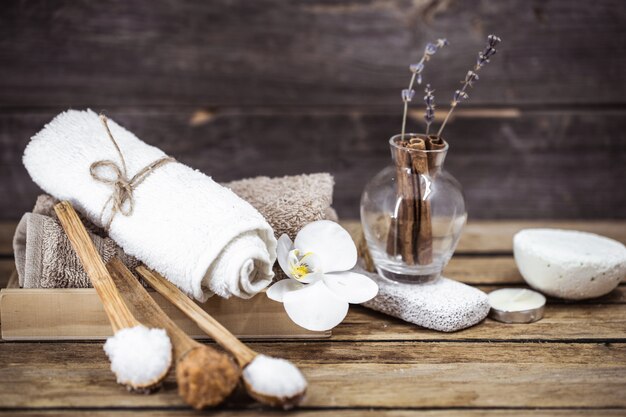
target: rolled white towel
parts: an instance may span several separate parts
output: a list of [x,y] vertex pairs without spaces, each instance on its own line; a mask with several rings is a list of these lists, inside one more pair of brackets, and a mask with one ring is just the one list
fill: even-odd
[[[166,277],[184,291],[202,302],[214,293],[227,298],[233,295],[248,299],[269,285],[273,277],[272,266],[276,258],[276,242],[272,229],[259,212],[228,189],[221,186],[204,174],[183,164],[173,161],[157,167],[133,191],[134,209],[131,215],[115,214],[110,225],[109,234],[123,249]],[[41,188],[56,198],[69,201],[97,225],[103,226],[110,214],[110,204],[101,218],[103,208],[113,193],[113,186],[95,180],[90,173],[90,166],[94,161],[111,160],[121,167],[120,158],[98,115],[91,110],[81,111],[70,110],[57,116],[32,138],[24,153],[23,162],[32,178]],[[153,162],[166,156],[162,151],[139,140],[135,135],[109,119],[108,125],[124,157],[129,179]],[[110,179],[114,177],[113,169],[104,167],[97,172]]]

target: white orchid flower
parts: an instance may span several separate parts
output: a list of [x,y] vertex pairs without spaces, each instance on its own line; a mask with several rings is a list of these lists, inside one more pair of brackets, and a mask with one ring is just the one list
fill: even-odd
[[350,302],[356,304],[365,302],[377,295],[378,285],[366,276],[349,271],[357,264],[357,249],[348,232],[335,222],[324,220],[320,220],[307,225],[298,233],[294,242],[285,234],[278,239],[277,256],[281,268],[289,278],[276,283],[267,290],[267,296],[274,301],[282,302],[289,317],[298,325],[311,331],[323,331],[331,329],[340,323],[347,314]]

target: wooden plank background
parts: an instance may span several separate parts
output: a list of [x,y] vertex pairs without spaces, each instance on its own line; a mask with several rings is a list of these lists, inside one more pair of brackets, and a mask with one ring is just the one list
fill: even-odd
[[[223,181],[249,176],[331,171],[336,177],[335,205],[343,218],[357,218],[359,196],[366,181],[389,162],[386,139],[399,131],[401,104],[398,93],[408,83],[408,64],[416,60],[426,41],[445,35],[452,43],[429,63],[423,75],[434,86],[441,111],[483,44],[487,33],[496,32],[504,39],[498,54],[484,71],[471,96],[449,126],[445,135],[452,145],[446,165],[464,186],[471,218],[626,218],[626,83],[626,9],[623,0],[600,0],[590,3],[567,0],[536,1],[356,0],[282,1],[278,0],[148,1],[5,0],[0,5],[0,219],[16,219],[31,207],[38,191],[21,165],[21,154],[29,138],[57,113],[67,108],[90,108],[107,113],[146,141]],[[416,107],[409,120],[410,130],[421,129],[421,108]]]

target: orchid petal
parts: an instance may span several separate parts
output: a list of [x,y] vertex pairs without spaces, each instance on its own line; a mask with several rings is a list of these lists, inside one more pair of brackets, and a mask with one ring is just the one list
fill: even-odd
[[299,252],[297,249],[293,249],[288,253],[287,258],[287,263],[288,267],[287,268],[286,273],[291,275],[291,271],[293,267],[297,265],[299,260],[298,256]]
[[354,267],[357,261],[357,249],[349,233],[338,224],[334,222],[326,220],[321,220],[307,224],[297,235],[294,243],[295,247],[303,253],[313,252],[321,259],[321,268],[324,273],[339,271],[347,271]]
[[328,288],[322,280],[315,283],[307,285],[303,288],[299,290],[286,293],[283,298],[284,306],[288,315],[295,323],[304,328],[313,331],[324,331],[329,330],[341,323],[347,314],[349,306],[347,302],[339,298],[332,292]]
[[363,303],[375,297],[378,292],[378,285],[371,279],[364,275],[352,272],[339,272],[341,273],[324,274],[324,282],[329,289],[340,298],[350,303],[357,304]]
[[283,302],[284,297],[286,293],[297,291],[305,286],[292,279],[284,279],[275,283],[267,289],[266,293],[267,297],[275,301],[279,302]]
[[286,275],[290,276],[289,272],[288,257],[290,252],[293,248],[293,243],[287,234],[282,234],[278,240],[277,247],[277,259],[281,268]]
[[299,279],[297,279],[293,278],[298,282],[309,284],[319,281],[323,279],[324,279],[324,274],[320,272],[314,272],[304,276]]

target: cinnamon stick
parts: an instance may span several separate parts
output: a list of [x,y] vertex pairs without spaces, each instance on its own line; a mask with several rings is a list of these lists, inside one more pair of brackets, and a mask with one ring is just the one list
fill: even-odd
[[411,174],[412,167],[410,157],[407,151],[399,147],[392,150],[396,167],[396,177],[397,197],[396,212],[391,222],[387,243],[387,252],[393,256],[400,254],[404,262],[409,265],[415,264],[414,250],[415,200],[415,193],[414,186]]
[[[431,135],[427,137],[426,144],[426,150],[440,150],[445,148],[447,144],[442,138],[438,136]],[[431,174],[435,174],[438,169],[437,169],[441,164],[440,158],[442,157],[440,153],[428,153],[428,163]]]
[[398,213],[394,213],[390,220],[389,228],[387,236],[387,244],[386,251],[390,256],[395,256],[401,253],[401,246],[399,234],[398,229],[398,224],[397,217]]
[[357,249],[358,254],[359,258],[363,260],[363,266],[366,271],[371,272],[375,272],[376,270],[370,251],[369,251],[365,237],[363,233],[361,233],[358,240]]
[[409,265],[430,265],[433,261],[433,243],[432,212],[429,198],[430,182],[439,170],[444,156],[441,152],[426,152],[445,149],[447,144],[441,137],[420,135],[412,138],[408,141],[402,140],[397,142],[397,146],[392,148],[392,153],[396,168],[396,179],[397,197],[394,215],[391,220],[387,241],[387,253],[394,256],[400,254],[404,262]]
[[432,235],[431,212],[430,202],[427,198],[429,169],[428,157],[426,151],[426,144],[424,139],[418,138],[413,138],[408,146],[410,150],[411,161],[416,189],[415,207],[416,219],[416,225],[414,233],[415,245],[417,252],[417,263],[421,265],[427,265],[432,263],[433,250],[432,249]]

